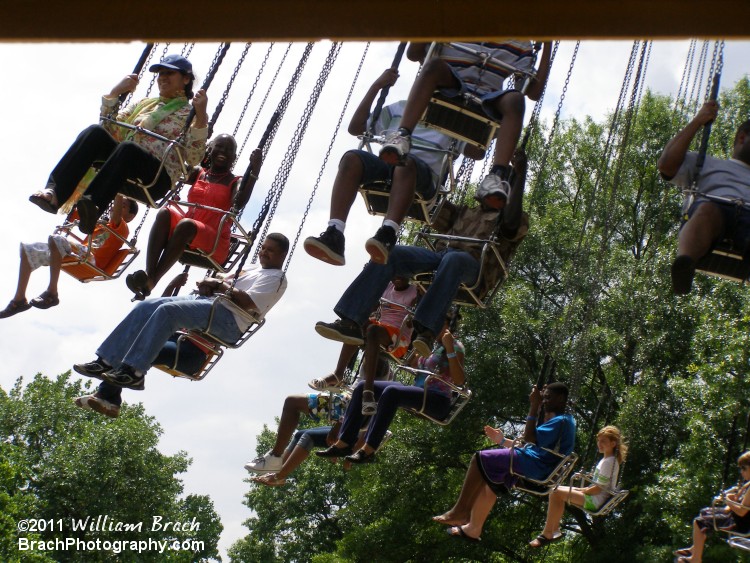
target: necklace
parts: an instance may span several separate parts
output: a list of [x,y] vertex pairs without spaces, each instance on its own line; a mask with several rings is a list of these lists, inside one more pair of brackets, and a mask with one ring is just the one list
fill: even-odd
[[224,178],[233,172],[230,170],[220,173],[212,172],[211,170],[207,170],[207,176],[211,176],[214,180],[219,180]]

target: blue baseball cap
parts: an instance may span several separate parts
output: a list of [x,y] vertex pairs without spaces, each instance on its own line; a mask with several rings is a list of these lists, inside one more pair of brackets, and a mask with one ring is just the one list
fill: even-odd
[[192,65],[188,59],[180,55],[174,54],[170,54],[163,58],[160,62],[150,66],[149,71],[152,72],[157,72],[163,69],[176,70],[184,74],[192,75]]

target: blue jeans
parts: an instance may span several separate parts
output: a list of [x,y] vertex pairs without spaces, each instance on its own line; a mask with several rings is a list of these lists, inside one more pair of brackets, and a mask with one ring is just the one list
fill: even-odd
[[[396,381],[374,381],[374,394],[377,401],[377,412],[370,421],[365,440],[366,444],[375,449],[379,447],[399,407],[421,409],[424,398],[424,387],[408,386]],[[364,382],[360,382],[355,388],[344,418],[344,422],[340,434],[340,439],[352,447],[357,440],[357,436],[365,418],[361,413]],[[450,398],[435,392],[430,392],[427,397],[426,412],[436,418],[444,418],[450,409]]]
[[434,279],[416,309],[414,320],[437,335],[442,329],[448,309],[461,283],[473,284],[477,278],[480,268],[479,262],[467,252],[450,248],[435,252],[423,247],[396,245],[389,254],[387,264],[382,265],[369,262],[344,293],[333,310],[342,318],[350,319],[363,327],[392,277],[399,275],[411,278],[416,274],[435,271]]
[[[115,367],[125,364],[137,370],[145,373],[152,364],[164,345],[175,332],[181,329],[191,329],[206,330],[213,302],[213,298],[189,296],[164,297],[144,301],[135,306],[132,310],[104,341],[96,353],[109,364]],[[243,334],[239,329],[232,313],[224,307],[217,307],[212,326],[212,332],[222,339],[235,340]]]

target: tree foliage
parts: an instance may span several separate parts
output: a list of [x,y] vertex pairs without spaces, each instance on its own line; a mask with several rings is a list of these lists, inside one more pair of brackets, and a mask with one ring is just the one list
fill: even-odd
[[[543,528],[545,502],[516,494],[499,500],[485,527],[481,544],[456,541],[429,520],[454,504],[472,452],[488,445],[481,435],[482,424],[490,422],[520,429],[530,386],[551,373],[572,387],[572,410],[579,423],[576,449],[586,469],[596,461],[595,431],[605,424],[618,424],[630,442],[631,452],[621,482],[632,494],[611,517],[593,521],[579,512],[567,512],[562,524],[567,538],[544,551],[546,561],[669,561],[676,546],[689,545],[692,517],[720,490],[736,480],[735,459],[748,444],[749,401],[746,380],[749,357],[750,312],[746,288],[699,275],[692,295],[678,299],[672,295],[669,268],[674,257],[681,207],[681,195],[660,178],[655,164],[665,144],[689,118],[674,110],[671,100],[647,91],[631,113],[627,133],[615,134],[611,160],[604,157],[612,118],[600,123],[588,118],[564,121],[550,139],[537,130],[530,144],[531,171],[524,204],[531,215],[531,229],[513,262],[511,275],[489,309],[465,311],[461,337],[467,348],[466,367],[474,398],[453,425],[442,429],[401,412],[393,422],[394,439],[378,456],[378,462],[344,474],[326,463],[313,459],[283,489],[267,490],[251,485],[245,501],[258,515],[247,522],[250,531],[231,554],[233,560],[362,561],[530,561],[539,558],[526,544]],[[721,95],[721,114],[714,126],[710,152],[723,157],[730,155],[737,122],[747,119],[750,108],[750,83],[745,78]],[[704,555],[708,563],[742,558],[720,541],[710,541]],[[260,441],[271,440],[267,430]]]
[[[146,415],[141,405],[124,405],[119,419],[108,419],[96,413],[82,411],[73,404],[73,399],[85,392],[80,382],[69,382],[69,372],[51,380],[39,374],[24,388],[21,378],[9,393],[0,391],[0,561],[202,561],[218,557],[217,545],[222,526],[209,497],[191,495],[181,498],[183,486],[177,475],[186,471],[190,462],[185,451],[169,456],[160,453],[157,447],[161,429],[154,419]],[[72,538],[87,541],[187,540],[203,541],[203,548],[190,551],[111,552],[70,549],[19,551],[19,538],[49,541],[61,538]],[[162,531],[153,529],[154,516],[162,516],[162,522],[197,522],[199,529],[194,531]],[[38,519],[56,522],[53,528],[34,533],[19,531],[16,524],[23,519]],[[142,523],[141,531],[117,531],[93,524],[100,515],[111,522]],[[72,522],[88,519],[91,524],[74,531]]]

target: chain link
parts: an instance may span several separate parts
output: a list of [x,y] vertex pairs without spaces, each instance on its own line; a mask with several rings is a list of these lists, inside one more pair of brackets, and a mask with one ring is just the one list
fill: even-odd
[[335,141],[341,126],[345,112],[348,107],[354,89],[358,79],[370,46],[369,41],[366,45],[346,99],[343,106],[332,136],[321,167],[303,215],[295,238],[287,255],[284,270],[286,272],[290,263],[307,217],[316,194],[323,174],[326,167]]
[[[299,152],[299,148],[306,132],[307,126],[318,101],[321,91],[327,80],[331,70],[337,58],[341,48],[341,42],[334,42],[331,47],[301,118],[298,124],[286,153],[282,161],[282,166],[277,174],[272,187],[274,194],[268,218],[263,227],[261,238],[262,241],[267,233],[292,167]],[[252,262],[255,262],[260,248],[256,246]]]
[[214,127],[218,118],[222,111],[234,82],[241,67],[252,44],[253,43],[246,43],[243,51],[229,79],[226,87],[219,102],[218,103],[208,123],[208,138],[212,137]]
[[272,42],[267,50],[258,72],[248,95],[234,129],[233,136],[236,137],[241,124],[244,119],[247,109],[251,100],[260,78],[264,71],[268,61],[271,52],[275,44]]

